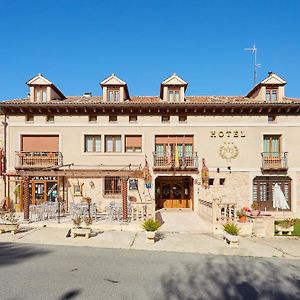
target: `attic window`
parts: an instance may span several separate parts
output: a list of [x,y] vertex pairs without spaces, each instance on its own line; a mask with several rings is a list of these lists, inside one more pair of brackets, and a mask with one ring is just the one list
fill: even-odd
[[171,102],[180,102],[180,90],[178,89],[173,88],[169,88],[168,95],[168,101]]
[[266,102],[269,103],[276,102],[277,100],[278,89],[276,88],[267,88],[266,91]]
[[120,100],[120,95],[119,88],[116,88],[112,89],[108,89],[108,98],[107,96],[108,102],[115,103],[119,102]]
[[47,92],[45,87],[35,87],[35,102],[39,103],[43,103],[47,101]]

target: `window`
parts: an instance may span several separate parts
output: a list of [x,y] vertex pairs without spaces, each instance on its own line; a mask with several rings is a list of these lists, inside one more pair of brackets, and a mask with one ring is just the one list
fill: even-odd
[[54,123],[54,115],[47,115],[46,118],[46,122],[50,123]]
[[108,102],[113,102],[111,103],[115,102],[116,103],[120,101],[119,96],[119,89],[109,89],[108,92]]
[[268,123],[275,123],[276,119],[276,116],[268,116]]
[[117,116],[109,116],[109,122],[116,122],[117,120]]
[[44,87],[35,87],[35,101],[39,103],[43,103],[47,101],[47,95],[46,88]]
[[32,115],[26,115],[25,119],[27,123],[28,122],[33,123],[34,121],[34,116]]
[[264,156],[271,157],[279,157],[281,149],[280,150],[281,136],[279,135],[264,135],[263,138],[263,148]]
[[85,152],[101,152],[101,136],[99,135],[85,135]]
[[290,208],[291,208],[291,178],[287,176],[258,176],[253,179],[253,185],[252,194],[253,202],[258,204],[258,210],[267,210],[269,211],[276,210],[276,208],[273,208],[273,191],[275,184],[278,184],[281,189]]
[[120,177],[116,176],[115,177],[109,176],[111,177],[105,177],[104,180],[104,195],[108,196],[113,195],[120,195],[121,193],[121,181]]
[[180,102],[180,90],[178,89],[169,89],[168,94],[168,98],[169,102]]
[[95,115],[90,115],[89,118],[89,122],[95,122],[93,123],[97,122],[97,116]]
[[105,152],[121,152],[121,136],[119,135],[113,135],[109,136],[105,136]]
[[266,102],[268,103],[272,102],[276,102],[277,100],[277,89],[271,88],[267,88],[266,91]]
[[128,136],[129,135],[125,136],[125,152],[141,152],[142,150],[142,136],[140,135],[132,135]]
[[130,115],[129,118],[129,122],[137,122],[137,116],[135,115]]
[[161,118],[162,122],[169,122],[170,120],[170,116],[162,116],[162,120]]
[[179,122],[186,122],[187,120],[187,116],[185,115],[181,115],[183,116],[179,116]]

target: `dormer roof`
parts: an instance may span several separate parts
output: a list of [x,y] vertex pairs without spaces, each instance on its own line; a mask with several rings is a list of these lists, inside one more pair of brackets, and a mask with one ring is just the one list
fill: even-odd
[[128,99],[130,98],[129,95],[127,84],[126,82],[122,80],[114,74],[112,74],[101,82],[100,81],[100,85],[103,89],[104,86],[124,86],[124,88],[126,95],[126,99]]
[[50,86],[61,98],[62,99],[66,99],[66,98],[62,92],[49,80],[40,73],[25,83],[29,86],[39,86],[43,85],[46,86]]
[[188,85],[188,83],[174,73],[174,74],[169,77],[166,79],[161,83],[160,96],[162,99],[163,95],[163,86],[176,86],[180,87],[183,86],[185,91]]
[[262,86],[271,85],[282,86],[286,85],[287,82],[282,78],[276,74],[272,72],[269,72],[267,77],[257,84],[246,96],[247,98],[251,98],[252,95]]

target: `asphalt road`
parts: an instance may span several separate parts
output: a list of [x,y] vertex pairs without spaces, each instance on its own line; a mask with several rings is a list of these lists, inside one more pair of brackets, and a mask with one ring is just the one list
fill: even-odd
[[300,299],[300,260],[270,259],[191,254],[150,251],[117,250],[83,247],[53,246],[42,246],[23,244],[0,243],[0,299],[31,299],[140,299],[218,299],[222,300],[231,299],[276,299],[280,300],[291,299]]

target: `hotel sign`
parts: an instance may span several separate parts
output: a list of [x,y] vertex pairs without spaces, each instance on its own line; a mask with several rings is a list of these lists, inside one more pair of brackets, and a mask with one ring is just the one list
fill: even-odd
[[243,131],[239,131],[233,130],[235,131],[210,131],[210,137],[213,138],[225,138],[223,137],[232,138],[245,138],[246,136],[245,132]]

